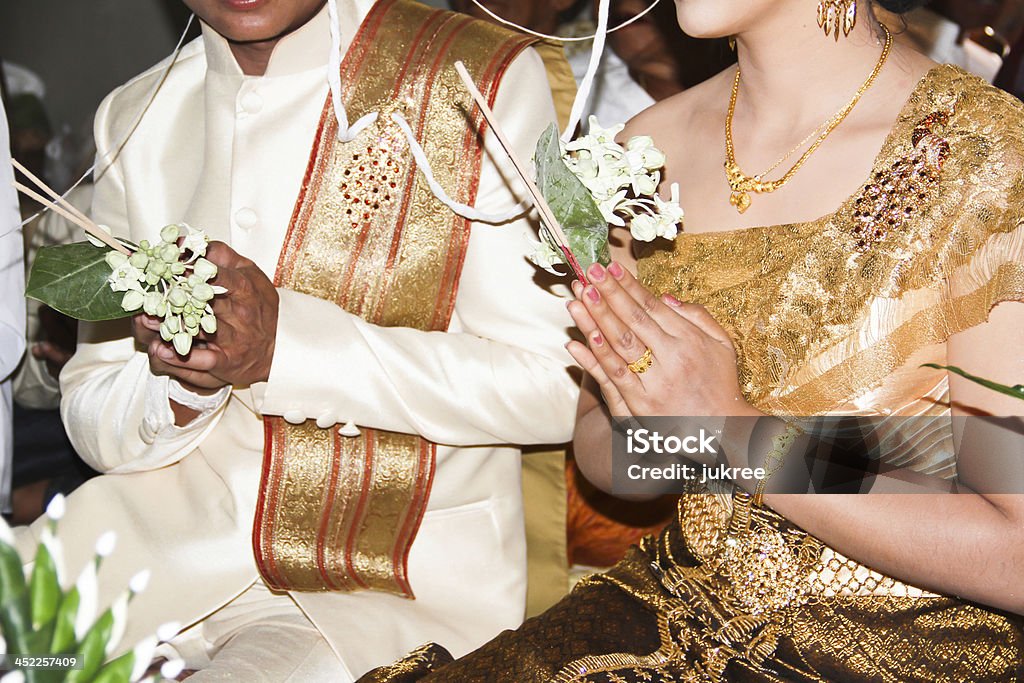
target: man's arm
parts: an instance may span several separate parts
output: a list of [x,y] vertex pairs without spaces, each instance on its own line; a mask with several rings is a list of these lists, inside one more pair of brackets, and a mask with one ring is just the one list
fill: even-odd
[[[61,372],[62,416],[70,438],[77,451],[92,468],[105,472],[125,472],[157,468],[177,461],[197,446],[218,421],[229,392],[223,392],[217,405],[201,414],[186,427],[177,427],[169,398],[169,378],[152,373],[147,354],[137,348],[126,319],[104,323],[82,323],[76,353]],[[129,235],[124,181],[118,158],[99,164],[92,206],[92,217],[96,222],[110,227],[115,235]],[[97,113],[95,127],[97,149],[101,155],[113,150],[115,142],[110,134],[112,111],[118,90],[102,103]]]

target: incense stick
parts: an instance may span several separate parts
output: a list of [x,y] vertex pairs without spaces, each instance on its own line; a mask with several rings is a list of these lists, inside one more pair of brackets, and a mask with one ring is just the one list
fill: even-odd
[[524,183],[533,200],[542,220],[547,227],[551,236],[564,255],[577,278],[586,285],[587,281],[577,260],[572,252],[567,239],[552,211],[539,189],[531,178],[525,167],[494,117],[493,113],[485,99],[476,86],[462,61],[456,61],[454,65],[464,85],[473,98],[494,134],[511,161],[517,173]]
[[14,187],[19,191],[47,207],[83,229],[86,233],[94,237],[113,249],[127,255],[132,254],[130,250],[101,228],[83,213],[53,190],[16,160],[12,158],[12,165],[40,188],[42,191],[51,196],[53,200],[48,199],[32,189],[17,182],[13,183]]

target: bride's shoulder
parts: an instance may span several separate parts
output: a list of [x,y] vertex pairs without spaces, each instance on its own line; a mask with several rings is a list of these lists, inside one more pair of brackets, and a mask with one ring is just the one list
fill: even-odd
[[699,84],[658,102],[633,117],[628,123],[624,132],[628,135],[650,135],[656,139],[668,133],[677,134],[687,131],[699,131],[705,123],[713,122],[717,125],[727,105],[735,67],[731,67]]

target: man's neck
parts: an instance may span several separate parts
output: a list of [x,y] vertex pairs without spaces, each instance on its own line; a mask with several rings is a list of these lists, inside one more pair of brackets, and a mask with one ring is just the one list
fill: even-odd
[[229,42],[229,46],[241,71],[247,76],[261,76],[265,74],[274,48],[280,40],[280,36],[266,41],[251,42],[243,43]]

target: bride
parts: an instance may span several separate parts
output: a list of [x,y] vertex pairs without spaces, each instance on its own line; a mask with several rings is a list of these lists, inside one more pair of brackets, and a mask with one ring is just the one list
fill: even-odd
[[[606,574],[588,578],[554,608],[455,662],[439,645],[427,646],[400,663],[368,674],[367,681],[1006,681],[1021,676],[1024,652],[1024,471],[1019,424],[979,419],[961,430],[952,415],[1023,416],[1024,403],[921,365],[946,364],[1013,385],[1024,373],[1024,106],[955,67],[937,65],[900,44],[875,18],[870,0],[676,0],[680,26],[691,36],[733,38],[739,65],[654,106],[631,121],[622,136],[649,134],[669,158],[664,181],[679,183],[687,225],[672,247],[638,254],[630,243],[619,245],[608,268],[594,265],[569,308],[587,343],[571,342],[568,349],[590,376],[578,409],[575,452],[583,472],[600,487],[612,487],[612,416],[725,416],[724,442],[731,467],[761,467],[781,478],[819,445],[795,416],[915,416],[923,421],[898,423],[885,438],[900,446],[902,473],[872,480],[871,495],[793,495],[761,478],[711,490],[690,482],[676,521]],[[900,13],[922,3],[879,0],[878,4]]]

